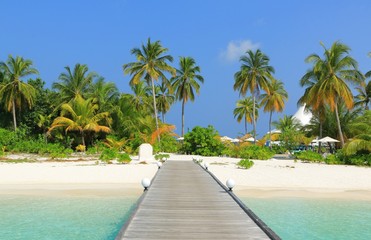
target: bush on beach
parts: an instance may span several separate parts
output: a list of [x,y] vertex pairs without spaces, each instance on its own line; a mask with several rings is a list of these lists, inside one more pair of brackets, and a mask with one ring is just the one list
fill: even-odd
[[240,160],[237,164],[237,166],[240,168],[248,169],[251,168],[254,164],[254,162],[248,159],[244,159]]

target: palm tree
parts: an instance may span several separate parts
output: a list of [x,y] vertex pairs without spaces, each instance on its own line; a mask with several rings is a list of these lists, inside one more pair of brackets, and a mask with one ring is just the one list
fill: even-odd
[[13,117],[14,129],[17,129],[16,109],[21,107],[24,102],[31,108],[36,94],[36,90],[29,83],[24,83],[21,79],[27,76],[34,74],[38,74],[38,71],[32,67],[32,61],[18,56],[14,59],[10,54],[7,61],[8,62],[0,62],[0,69],[5,73],[5,77],[8,81],[5,80],[0,89],[0,95],[2,99],[6,106],[6,109],[10,112],[12,112]]
[[[355,106],[359,106],[364,107],[365,110],[369,110],[369,105],[371,101],[371,81],[370,81],[366,84],[367,83],[362,83],[360,86],[356,87],[356,89],[359,94],[355,96],[356,102],[355,101]],[[365,76],[367,77],[371,76],[371,71]]]
[[269,146],[271,146],[271,127],[272,115],[273,111],[278,112],[282,112],[284,108],[285,104],[285,102],[288,98],[288,95],[285,89],[284,90],[283,82],[280,81],[275,79],[271,79],[273,80],[269,83],[269,91],[266,93],[261,95],[261,104],[264,105],[264,112],[268,112],[270,113],[269,122]]
[[59,79],[62,82],[54,82],[52,86],[54,90],[57,89],[61,94],[61,100],[63,104],[70,101],[78,96],[85,98],[89,86],[93,81],[94,78],[97,77],[97,74],[93,72],[89,72],[87,65],[78,63],[75,66],[72,72],[69,66],[65,67],[66,72],[60,74]]
[[[132,79],[130,81],[129,85],[134,85],[138,84],[143,77],[152,87],[153,103],[154,113],[154,117],[156,121],[156,129],[159,129],[157,114],[156,102],[155,95],[155,88],[154,81],[161,79],[166,82],[167,78],[163,73],[168,72],[175,74],[175,69],[168,64],[168,62],[172,62],[173,60],[172,56],[168,55],[163,55],[169,50],[161,46],[160,41],[151,42],[150,38],[148,38],[147,44],[142,46],[141,48],[133,48],[130,53],[136,56],[137,61],[125,64],[123,66],[124,73],[132,75]],[[157,139],[160,141],[160,138]]]
[[[298,105],[304,105],[307,111],[311,111],[314,117],[312,123],[319,124],[319,129],[316,135],[321,139],[323,135],[323,124],[326,118],[326,104],[324,100],[324,96],[317,94],[318,90],[319,82],[321,77],[321,72],[315,72],[314,67],[313,69],[308,70],[306,74],[301,78],[300,83],[300,87],[306,87],[304,94],[298,101]],[[321,141],[319,143],[318,153],[321,153]]]
[[74,99],[68,103],[63,104],[61,107],[62,111],[60,116],[53,120],[53,122],[49,131],[50,132],[57,128],[65,128],[65,132],[75,131],[81,134],[82,145],[86,146],[85,145],[85,137],[88,132],[98,133],[99,132],[109,133],[112,130],[107,126],[110,122],[109,113],[105,112],[97,113],[98,105],[93,103],[92,99],[85,100],[79,95]]
[[110,111],[117,102],[119,97],[119,92],[114,82],[105,82],[103,77],[99,77],[93,84],[89,85],[87,96],[87,98],[93,98],[93,102],[98,105],[101,111]]
[[170,95],[170,90],[167,86],[166,83],[163,82],[160,86],[157,86],[156,91],[157,92],[156,97],[157,104],[159,112],[161,112],[162,116],[162,122],[165,122],[165,114],[169,111],[171,106],[174,102],[175,100],[175,96],[171,94]]
[[253,101],[252,97],[246,97],[246,98],[238,100],[236,104],[236,108],[235,108],[233,113],[235,118],[237,117],[237,122],[241,122],[244,118],[245,134],[247,134],[247,122],[252,123],[254,115],[257,119],[258,115],[258,108],[255,108],[255,114],[253,114]]
[[189,100],[193,102],[195,98],[195,93],[199,95],[200,87],[200,83],[204,83],[204,79],[201,75],[197,74],[201,72],[200,67],[196,65],[196,63],[194,59],[190,57],[180,57],[180,61],[179,64],[180,68],[176,70],[177,76],[172,79],[173,83],[171,84],[175,91],[175,95],[177,100],[182,101],[182,132],[181,136],[184,137],[184,113],[185,103]]
[[[239,71],[235,73],[234,78],[235,78],[234,89],[239,91],[240,95],[245,96],[248,90],[249,90],[253,97],[253,109],[255,109],[255,104],[256,98],[260,93],[260,88],[268,92],[268,85],[269,81],[272,77],[272,73],[274,73],[274,68],[269,65],[269,57],[267,56],[258,49],[256,52],[250,50],[245,53],[248,55],[245,55],[240,58],[240,62],[242,62],[242,64]],[[256,125],[255,116],[253,116],[253,128],[254,140],[256,137]],[[255,110],[253,110],[253,114],[255,115]],[[255,139],[253,143],[255,144]]]
[[322,96],[324,101],[318,101],[313,105],[314,110],[324,103],[330,104],[331,110],[335,112],[341,144],[342,148],[344,145],[344,138],[342,132],[338,111],[338,101],[344,101],[346,107],[350,110],[353,106],[353,96],[351,91],[346,82],[355,83],[359,83],[363,78],[362,74],[357,69],[357,63],[353,58],[348,55],[350,50],[348,46],[339,42],[335,42],[329,50],[321,43],[325,51],[324,54],[324,59],[322,59],[316,54],[312,54],[306,58],[307,62],[313,63],[314,68],[313,69],[315,73],[320,75],[320,78],[316,86],[312,88],[318,96]]

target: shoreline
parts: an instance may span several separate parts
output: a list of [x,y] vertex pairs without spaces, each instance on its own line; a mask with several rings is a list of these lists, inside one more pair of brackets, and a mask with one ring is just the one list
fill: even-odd
[[[317,164],[296,162],[289,159],[274,159],[262,161],[255,160],[252,168],[247,170],[237,168],[236,164],[240,159],[221,157],[206,157],[187,155],[177,155],[171,154],[169,161],[202,159],[204,163],[209,163],[209,170],[223,183],[229,178],[233,178],[237,182],[233,192],[240,198],[303,198],[371,201],[371,168],[351,166]],[[133,196],[139,198],[143,191],[140,181],[144,178],[153,178],[157,171],[156,161],[152,160],[143,165],[134,157],[130,164],[96,164],[91,160],[75,162],[71,161],[56,162],[10,163],[0,162],[0,195],[79,196]]]

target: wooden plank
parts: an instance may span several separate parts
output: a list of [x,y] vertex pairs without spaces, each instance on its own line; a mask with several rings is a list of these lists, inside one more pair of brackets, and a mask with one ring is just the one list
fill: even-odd
[[239,204],[206,172],[196,164],[190,161],[167,161],[159,171],[149,190],[144,195],[134,215],[130,221],[120,233],[116,239],[231,239],[271,239],[243,210]]

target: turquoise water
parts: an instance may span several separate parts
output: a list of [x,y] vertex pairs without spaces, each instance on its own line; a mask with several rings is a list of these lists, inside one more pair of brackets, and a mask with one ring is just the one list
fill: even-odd
[[371,239],[371,201],[365,201],[336,200],[322,199],[316,199],[294,198],[289,199],[279,198],[274,199],[244,198],[243,202],[251,209],[273,230],[283,239],[313,239],[324,240],[335,239],[339,240],[342,239],[346,240],[350,239],[354,240],[359,239]]
[[0,195],[0,240],[18,240],[25,239],[30,240],[34,239],[41,240],[63,240],[67,239],[82,240],[105,240],[114,239],[124,222],[128,219],[137,199],[136,197],[51,197],[29,196],[16,196]]

